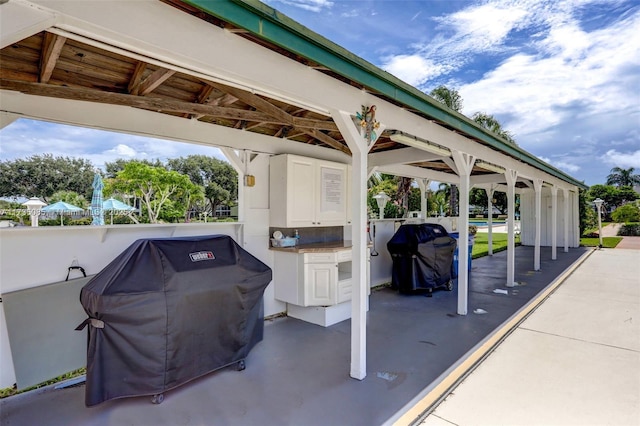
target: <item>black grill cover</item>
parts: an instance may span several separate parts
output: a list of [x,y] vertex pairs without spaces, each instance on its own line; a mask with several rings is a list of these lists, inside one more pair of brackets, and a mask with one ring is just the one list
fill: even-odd
[[159,394],[209,372],[244,359],[255,344],[263,339],[263,292],[272,279],[272,270],[224,235],[193,237],[137,240],[82,288],[80,300],[91,321],[88,344],[85,403],[88,407],[114,398]]
[[451,268],[453,260],[453,256],[456,246],[456,240],[448,235],[447,231],[440,224],[408,224],[400,226],[386,246],[392,257],[392,287],[404,293],[409,293],[422,289],[430,289],[446,285],[451,279]]

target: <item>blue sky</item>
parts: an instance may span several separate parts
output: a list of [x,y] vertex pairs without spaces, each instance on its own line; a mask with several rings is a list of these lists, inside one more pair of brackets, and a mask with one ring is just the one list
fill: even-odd
[[[478,111],[493,114],[513,136],[521,147],[589,185],[604,183],[611,167],[634,168],[640,173],[640,22],[640,0],[578,0],[572,1],[548,0],[426,0],[422,1],[376,0],[339,1],[315,0],[266,0],[267,4],[341,46],[426,92],[442,84],[459,91],[463,99],[463,113],[469,116]],[[112,133],[20,120],[0,131],[0,159],[11,159],[44,152],[89,158],[98,166],[118,158],[166,158],[194,153],[221,156],[216,149]]]

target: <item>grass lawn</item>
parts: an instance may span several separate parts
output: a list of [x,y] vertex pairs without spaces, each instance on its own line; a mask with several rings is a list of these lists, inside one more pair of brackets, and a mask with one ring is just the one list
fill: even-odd
[[[602,237],[603,243],[603,248],[615,248],[622,239],[622,237],[615,236],[617,237]],[[597,247],[599,244],[599,238],[580,238],[580,246],[591,247]]]
[[[477,258],[482,257],[488,255],[488,233],[476,233],[472,253],[472,258]],[[494,253],[508,249],[507,248],[508,241],[507,238],[507,233],[493,233],[492,244]],[[519,235],[516,235],[516,245],[519,245],[520,241]]]

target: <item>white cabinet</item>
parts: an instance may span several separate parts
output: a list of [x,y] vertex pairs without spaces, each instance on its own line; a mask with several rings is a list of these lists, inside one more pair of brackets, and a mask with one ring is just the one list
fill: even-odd
[[327,306],[335,304],[337,299],[337,289],[336,284],[338,280],[337,273],[337,268],[335,263],[306,263],[304,266],[304,277],[305,281],[304,298],[304,306]]
[[[310,253],[302,253],[278,251],[274,252],[274,280],[275,298],[282,301],[299,306],[330,306],[351,300],[352,288],[352,262],[351,249]],[[367,267],[367,283],[369,283],[369,276]]]
[[290,228],[317,226],[342,226],[346,225],[347,187],[347,166],[343,164],[292,155],[278,155],[270,158],[270,226]]

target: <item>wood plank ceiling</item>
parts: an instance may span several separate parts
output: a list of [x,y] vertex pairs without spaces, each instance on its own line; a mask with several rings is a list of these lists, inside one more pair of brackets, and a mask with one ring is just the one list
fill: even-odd
[[[303,108],[216,82],[206,80],[93,46],[49,32],[44,31],[0,49],[0,89],[17,91],[28,94],[133,107],[207,123],[239,129],[285,139],[292,142],[319,145],[351,154],[342,136],[331,118]],[[176,0],[165,0],[165,2],[271,49],[361,89],[368,90],[326,69],[273,45],[269,45],[244,30],[233,28]],[[384,132],[371,151],[378,152],[405,147],[392,141]],[[415,165],[453,174],[453,170],[444,162],[437,160]],[[473,174],[490,173],[475,166]]]

